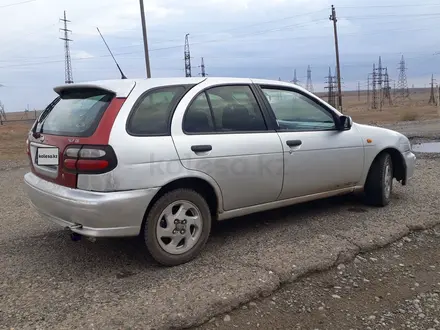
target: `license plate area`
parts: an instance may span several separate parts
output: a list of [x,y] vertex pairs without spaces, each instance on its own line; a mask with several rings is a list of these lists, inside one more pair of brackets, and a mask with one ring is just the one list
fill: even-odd
[[38,147],[37,149],[35,163],[39,166],[57,166],[59,162],[59,149],[55,147]]

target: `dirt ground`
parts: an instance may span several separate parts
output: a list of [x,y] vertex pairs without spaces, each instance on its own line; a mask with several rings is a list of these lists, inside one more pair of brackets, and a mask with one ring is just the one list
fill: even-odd
[[316,273],[297,282],[283,287],[273,295],[265,299],[248,303],[228,314],[224,314],[195,329],[199,330],[218,329],[333,329],[440,329],[440,226],[433,229],[411,234],[383,249],[357,256],[353,262],[342,264],[326,272]]

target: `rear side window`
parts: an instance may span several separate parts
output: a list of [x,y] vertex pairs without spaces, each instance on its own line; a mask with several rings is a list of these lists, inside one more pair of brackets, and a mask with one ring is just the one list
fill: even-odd
[[167,86],[152,90],[141,96],[135,105],[133,110],[128,120],[127,127],[128,132],[133,135],[169,135],[169,130],[172,113],[176,105],[187,90],[187,86]]
[[87,137],[92,135],[96,129],[104,113],[115,95],[112,93],[98,89],[69,89],[62,92],[60,96],[43,112],[37,124],[36,131],[47,134],[52,135],[83,137]]
[[250,87],[246,85],[237,85],[235,86],[222,86],[210,88],[196,98],[187,110],[184,118],[183,127],[184,132],[191,133],[216,132],[254,132],[267,131],[267,127],[263,116],[257,101]]

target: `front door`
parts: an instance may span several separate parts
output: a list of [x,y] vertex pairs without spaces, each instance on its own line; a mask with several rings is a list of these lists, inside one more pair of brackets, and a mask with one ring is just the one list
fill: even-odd
[[274,86],[260,86],[267,99],[274,114],[279,128],[278,132],[283,145],[285,170],[283,189],[279,199],[285,199],[325,192],[356,186],[362,175],[364,163],[364,152],[362,140],[355,128],[344,131],[337,130],[335,122],[336,118],[332,109],[310,95],[294,88]]
[[209,83],[202,83],[187,94],[178,107],[173,122],[172,132],[175,145],[183,166],[191,170],[201,171],[213,178],[221,189],[223,200],[223,209],[227,211],[244,207],[275,201],[281,192],[283,177],[283,151],[279,137],[275,130],[269,131],[263,113],[249,84],[230,85],[210,87]]

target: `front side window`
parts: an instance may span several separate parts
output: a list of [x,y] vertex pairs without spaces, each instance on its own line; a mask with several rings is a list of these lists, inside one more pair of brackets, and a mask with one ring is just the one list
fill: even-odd
[[174,106],[187,89],[183,86],[168,86],[154,90],[141,97],[140,102],[136,105],[134,110],[128,121],[127,129],[131,134],[140,135],[164,135],[168,134],[170,117]]
[[299,130],[297,131],[331,130],[336,129],[335,123],[331,114],[323,107],[308,97],[300,93],[294,91],[271,88],[262,88],[263,91],[274,112],[278,125],[281,130]]

